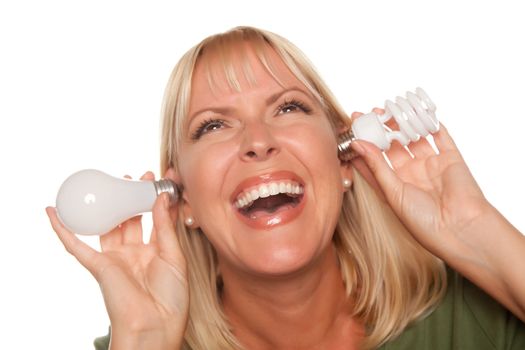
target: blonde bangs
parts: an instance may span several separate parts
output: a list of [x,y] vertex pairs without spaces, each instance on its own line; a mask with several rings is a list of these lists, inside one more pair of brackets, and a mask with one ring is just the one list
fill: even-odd
[[290,71],[324,107],[323,99],[312,82],[316,78],[312,76],[313,71],[305,71],[298,67],[309,67],[306,61],[306,57],[302,57],[299,63],[289,55],[287,50],[279,50],[280,45],[273,45],[273,41],[258,31],[250,30],[246,28],[239,28],[231,31],[226,35],[220,34],[212,37],[204,43],[199,55],[199,63],[205,64],[207,80],[212,91],[216,91],[220,82],[226,82],[231,91],[242,92],[241,85],[239,78],[244,78],[251,88],[257,84],[250,61],[248,51],[254,52],[258,61],[274,79],[277,83],[284,87],[283,83],[276,72],[268,55],[268,50],[273,50],[279,55]]

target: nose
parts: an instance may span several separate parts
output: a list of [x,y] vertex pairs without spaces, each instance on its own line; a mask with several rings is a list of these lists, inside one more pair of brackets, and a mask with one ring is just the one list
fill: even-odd
[[243,131],[242,140],[239,152],[240,158],[245,161],[264,161],[279,153],[280,148],[269,126],[264,123],[251,123],[246,125]]

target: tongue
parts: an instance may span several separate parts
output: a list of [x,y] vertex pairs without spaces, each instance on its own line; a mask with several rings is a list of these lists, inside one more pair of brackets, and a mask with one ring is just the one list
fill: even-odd
[[287,203],[289,204],[285,204],[269,209],[252,209],[248,211],[248,212],[244,214],[252,219],[257,219],[261,217],[270,216],[275,214],[276,213],[287,210],[291,209],[295,206],[291,203]]
[[253,219],[274,214],[274,213],[293,208],[295,203],[293,199],[285,194],[280,194],[276,195],[273,195],[266,198],[261,198],[255,201],[245,213],[248,216]]
[[251,205],[250,209],[260,209],[267,210],[271,212],[281,205],[289,203],[293,200],[285,194],[279,194],[277,195],[272,195],[268,197],[264,198],[260,198]]

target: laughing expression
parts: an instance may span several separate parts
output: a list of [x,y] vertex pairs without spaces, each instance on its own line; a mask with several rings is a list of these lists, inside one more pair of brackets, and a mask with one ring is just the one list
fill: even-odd
[[[179,175],[184,187],[185,209],[191,215],[215,248],[221,269],[232,268],[252,273],[278,275],[291,273],[307,265],[329,247],[339,214],[343,195],[341,182],[344,171],[337,156],[336,135],[320,103],[289,70],[276,53],[268,48],[266,54],[279,83],[263,66],[251,48],[247,48],[244,57],[232,58],[241,91],[231,88],[219,64],[213,53],[207,53],[198,61],[193,77],[189,111],[178,161]],[[247,79],[243,71],[246,61],[250,66],[254,79]],[[215,86],[210,86],[208,72],[210,65],[214,74]]]

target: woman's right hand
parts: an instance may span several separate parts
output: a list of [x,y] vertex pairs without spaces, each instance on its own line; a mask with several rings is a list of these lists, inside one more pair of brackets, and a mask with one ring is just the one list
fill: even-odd
[[[100,238],[101,252],[92,248],[66,229],[58,219],[55,208],[49,207],[46,210],[53,228],[69,253],[76,257],[79,262],[90,271],[100,285],[111,323],[111,349],[180,349],[182,344],[188,316],[189,304],[189,296],[186,261],[183,255],[175,232],[167,194],[163,193],[156,200],[153,210],[153,230],[149,244],[143,244],[141,217],[133,217]],[[153,173],[146,173],[141,179],[154,180]],[[176,210],[172,210],[172,215],[176,215]]]

